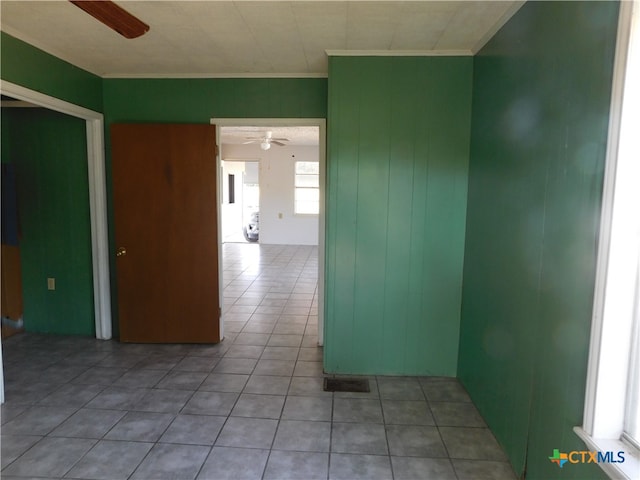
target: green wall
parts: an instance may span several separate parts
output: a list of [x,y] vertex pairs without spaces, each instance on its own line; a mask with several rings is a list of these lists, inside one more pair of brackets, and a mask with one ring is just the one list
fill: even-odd
[[102,112],[102,82],[101,78],[44,52],[3,32],[0,32],[0,74],[2,79],[98,112]]
[[526,469],[528,479],[571,478],[600,478],[604,476],[597,466],[568,465],[561,471],[547,459],[554,448],[566,451],[585,449],[571,429],[582,423],[608,119],[618,6],[615,2],[528,2],[474,59],[473,108],[459,366],[459,377],[505,450],[519,475]]
[[177,122],[208,123],[213,118],[326,118],[326,79],[320,78],[299,79],[279,78],[256,78],[254,79],[103,79],[105,112],[108,124],[115,122]]
[[[2,161],[15,164],[18,192],[19,218],[21,233],[20,243],[24,304],[25,330],[32,332],[68,334],[95,335],[89,203],[85,120],[42,109],[6,109],[2,108],[2,138],[10,140],[2,148]],[[47,280],[50,276],[56,279],[56,290],[47,290]]]
[[472,63],[471,57],[331,57],[329,66],[328,163],[326,245],[325,370],[334,373],[367,374],[456,375],[466,204],[471,97]]

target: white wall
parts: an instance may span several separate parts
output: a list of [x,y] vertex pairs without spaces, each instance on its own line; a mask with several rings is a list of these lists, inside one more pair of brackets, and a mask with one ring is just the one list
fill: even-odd
[[280,147],[274,144],[270,150],[264,151],[257,144],[245,145],[223,144],[221,148],[222,159],[244,160],[254,160],[259,159],[260,165],[259,177],[260,181],[260,243],[265,244],[318,245],[318,215],[294,215],[294,165],[296,161],[319,161],[319,146],[290,146]]

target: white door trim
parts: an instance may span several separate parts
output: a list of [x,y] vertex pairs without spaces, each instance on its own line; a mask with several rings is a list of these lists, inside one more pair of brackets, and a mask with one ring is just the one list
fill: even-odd
[[[220,128],[224,126],[286,126],[291,127],[314,126],[319,127],[319,152],[320,174],[320,210],[318,220],[318,229],[319,233],[318,244],[318,344],[322,347],[324,338],[324,294],[325,234],[325,208],[326,162],[326,119],[322,118],[212,118],[210,123],[216,125],[216,141],[220,151]],[[220,277],[219,281],[221,302],[223,298],[222,262],[220,257]],[[219,255],[221,256],[222,247],[220,234],[219,237]],[[221,200],[219,196],[218,201],[218,208],[220,209]],[[218,158],[218,171],[220,171],[220,158]],[[223,330],[223,323],[221,318],[221,333]]]
[[108,234],[105,169],[104,154],[104,120],[102,114],[48,95],[2,80],[0,84],[0,93],[65,114],[86,120],[88,176],[92,249],[93,286],[94,290],[94,307],[96,338],[101,339],[110,339],[112,335]]

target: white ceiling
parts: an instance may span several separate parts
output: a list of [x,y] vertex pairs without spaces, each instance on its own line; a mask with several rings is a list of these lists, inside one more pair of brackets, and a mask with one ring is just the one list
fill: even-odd
[[333,1],[309,0],[297,1],[247,0],[157,1],[117,1],[121,6],[150,25],[150,32],[136,39],[128,40],[103,25],[66,0],[42,1],[21,1],[1,0],[0,27],[7,33],[84,69],[104,77],[210,76],[214,77],[255,76],[327,76],[327,50],[333,54],[400,54],[468,55],[476,53],[524,2],[520,1],[398,1]]
[[[284,138],[288,141],[281,142],[290,145],[298,145],[315,146],[319,144],[319,127],[315,126],[300,126],[296,127],[284,126],[247,126],[229,127],[223,126],[221,129],[222,144],[243,144],[257,137],[261,138],[266,136],[267,132],[271,132],[272,138]],[[252,144],[259,147],[259,141]]]

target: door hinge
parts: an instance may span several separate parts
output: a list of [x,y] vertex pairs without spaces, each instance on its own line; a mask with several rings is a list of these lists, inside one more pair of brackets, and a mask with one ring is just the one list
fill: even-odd
[[215,154],[217,158],[219,155],[219,147],[217,144],[215,147]]

